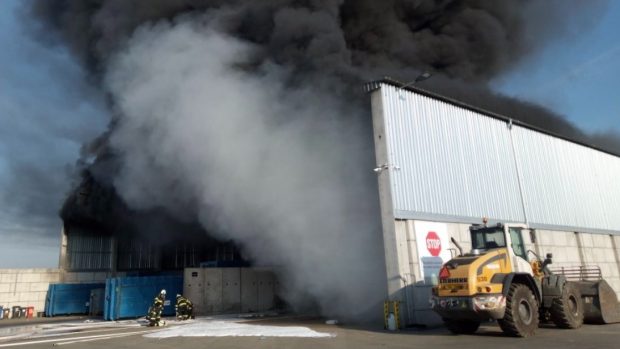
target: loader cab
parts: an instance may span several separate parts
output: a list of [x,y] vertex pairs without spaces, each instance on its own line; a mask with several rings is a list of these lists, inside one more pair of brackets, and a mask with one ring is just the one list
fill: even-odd
[[481,226],[472,226],[470,229],[472,245],[472,250],[487,251],[493,249],[500,248],[504,248],[507,246],[506,243],[505,232],[502,226],[485,227]]
[[476,252],[478,251],[482,253],[495,249],[506,248],[511,261],[513,271],[518,272],[523,272],[532,273],[531,264],[528,261],[527,251],[523,237],[523,231],[527,229],[527,226],[520,224],[505,224],[499,223],[496,225],[491,226],[471,225],[470,230],[472,245],[472,251]]

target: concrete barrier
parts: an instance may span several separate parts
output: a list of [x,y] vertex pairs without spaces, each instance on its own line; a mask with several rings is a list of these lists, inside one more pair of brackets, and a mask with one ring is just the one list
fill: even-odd
[[276,296],[278,289],[278,282],[272,272],[266,269],[256,268],[185,268],[183,294],[193,302],[195,314],[200,315],[258,312],[274,309],[276,305]]

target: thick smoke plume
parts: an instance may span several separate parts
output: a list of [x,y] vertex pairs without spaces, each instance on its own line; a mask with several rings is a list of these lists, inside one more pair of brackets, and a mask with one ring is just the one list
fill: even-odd
[[[97,141],[95,160],[86,173],[113,188],[133,211],[163,210],[183,221],[199,220],[210,233],[233,239],[255,263],[281,267],[283,277],[291,288],[289,301],[304,291],[316,298],[323,313],[345,315],[359,314],[384,298],[383,261],[377,202],[370,120],[360,84],[386,75],[408,81],[425,69],[437,75],[425,87],[571,137],[592,141],[566,121],[542,108],[492,94],[487,83],[572,24],[574,16],[599,10],[592,3],[548,1],[424,1],[326,0],[220,1],[36,0],[28,10],[39,19],[38,35],[51,41],[60,40],[90,72],[89,78],[108,95],[113,116],[109,132]],[[544,24],[553,29],[534,34],[528,28],[542,28]]]
[[[117,189],[131,207],[142,210],[163,207],[177,216],[197,217],[206,228],[222,237],[232,237],[255,263],[283,268],[286,282],[313,295],[321,295],[323,309],[341,313],[352,313],[352,305],[375,300],[382,284],[376,277],[382,269],[380,236],[376,216],[375,187],[367,174],[373,165],[368,156],[372,151],[365,140],[365,132],[360,121],[341,119],[339,115],[365,115],[357,107],[307,88],[290,89],[280,82],[289,72],[275,66],[265,67],[258,76],[234,69],[234,64],[252,54],[255,47],[189,22],[174,25],[162,24],[138,30],[129,43],[129,48],[112,61],[106,83],[122,118],[110,139],[110,145],[126,158],[114,182]],[[356,311],[366,310],[362,305]]]
[[89,70],[96,81],[106,72],[108,59],[120,50],[138,27],[203,14],[211,14],[208,23],[217,22],[217,30],[259,47],[252,57],[248,57],[242,66],[250,70],[268,62],[292,69],[289,84],[321,85],[326,79],[333,92],[344,92],[368,80],[388,76],[407,81],[412,80],[422,71],[432,71],[436,76],[425,83],[424,87],[514,118],[573,139],[620,153],[620,143],[616,134],[587,135],[559,116],[542,107],[496,95],[488,87],[489,80],[510,69],[524,57],[558,36],[577,33],[592,25],[606,7],[607,0],[588,1],[535,0],[515,1],[471,0],[391,0],[385,1],[363,0],[276,0],[268,1],[228,0],[153,0],[148,2],[115,0],[35,0],[28,12],[40,20],[37,35],[51,40],[62,39]]

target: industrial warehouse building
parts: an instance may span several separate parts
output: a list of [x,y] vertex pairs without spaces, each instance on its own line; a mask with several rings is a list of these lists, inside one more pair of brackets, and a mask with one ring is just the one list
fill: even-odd
[[366,86],[371,98],[387,275],[389,299],[400,301],[403,306],[402,321],[407,324],[439,324],[441,319],[431,311],[428,302],[441,262],[446,262],[454,251],[448,240],[453,237],[468,251],[471,246],[468,227],[473,223],[482,224],[482,217],[488,217],[491,224],[498,222],[527,224],[532,230],[525,237],[526,247],[540,255],[554,253],[554,267],[588,265],[600,266],[603,276],[616,292],[620,292],[620,157],[549,133],[504,117],[416,88],[401,88],[402,84],[389,80],[370,83]]
[[[452,236],[466,249],[470,249],[469,224],[482,223],[482,217],[488,217],[491,224],[502,222],[527,224],[531,229],[525,236],[527,248],[539,254],[554,253],[554,267],[585,265],[596,265],[616,292],[620,292],[620,171],[620,157],[584,144],[580,144],[501,116],[413,87],[401,88],[403,84],[387,79],[366,84],[371,103],[385,255],[388,299],[401,302],[401,323],[408,325],[435,325],[441,321],[430,309],[428,301],[432,286],[436,284],[439,266],[456,252],[448,241]],[[66,221],[62,234],[60,269],[42,270],[0,270],[0,305],[33,305],[41,312],[49,282],[101,282],[112,276],[139,275],[185,274],[185,288],[208,282],[232,285],[243,280],[244,271],[228,273],[220,271],[215,277],[202,274],[200,266],[240,268],[246,266],[233,244],[214,240],[203,236],[199,240],[176,241],[165,250],[134,233],[117,235],[94,229],[84,222]],[[261,309],[265,309],[275,296],[276,289],[272,287],[257,297]],[[220,288],[220,300],[229,299],[228,295],[242,291]],[[205,312],[225,312],[233,309],[223,304]],[[262,277],[260,273],[245,277],[255,283]],[[209,292],[192,290],[195,299]],[[265,276],[266,283],[277,284],[271,276]],[[202,281],[191,282],[195,276]],[[199,300],[198,304],[213,304]],[[239,307],[245,311],[253,308]]]

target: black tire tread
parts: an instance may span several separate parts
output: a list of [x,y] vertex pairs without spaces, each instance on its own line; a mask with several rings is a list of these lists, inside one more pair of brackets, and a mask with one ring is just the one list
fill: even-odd
[[[566,283],[562,292],[562,296],[554,299],[550,308],[551,318],[554,324],[558,327],[564,329],[576,329],[582,326],[584,318],[584,310],[580,292],[575,286],[569,283]],[[578,304],[578,315],[574,316],[569,310],[568,299],[571,292],[577,300]]]
[[[506,300],[506,309],[503,319],[498,320],[498,323],[503,332],[511,336],[520,337],[527,337],[534,334],[534,330],[538,327],[539,321],[538,304],[535,297],[529,288],[525,285],[517,283],[513,283],[510,287]],[[520,330],[514,315],[513,303],[518,304],[518,302],[513,302],[514,295],[524,288],[527,290],[529,301],[533,308],[532,311],[534,315],[532,318],[533,324],[529,325],[530,329],[525,331],[521,328]]]

